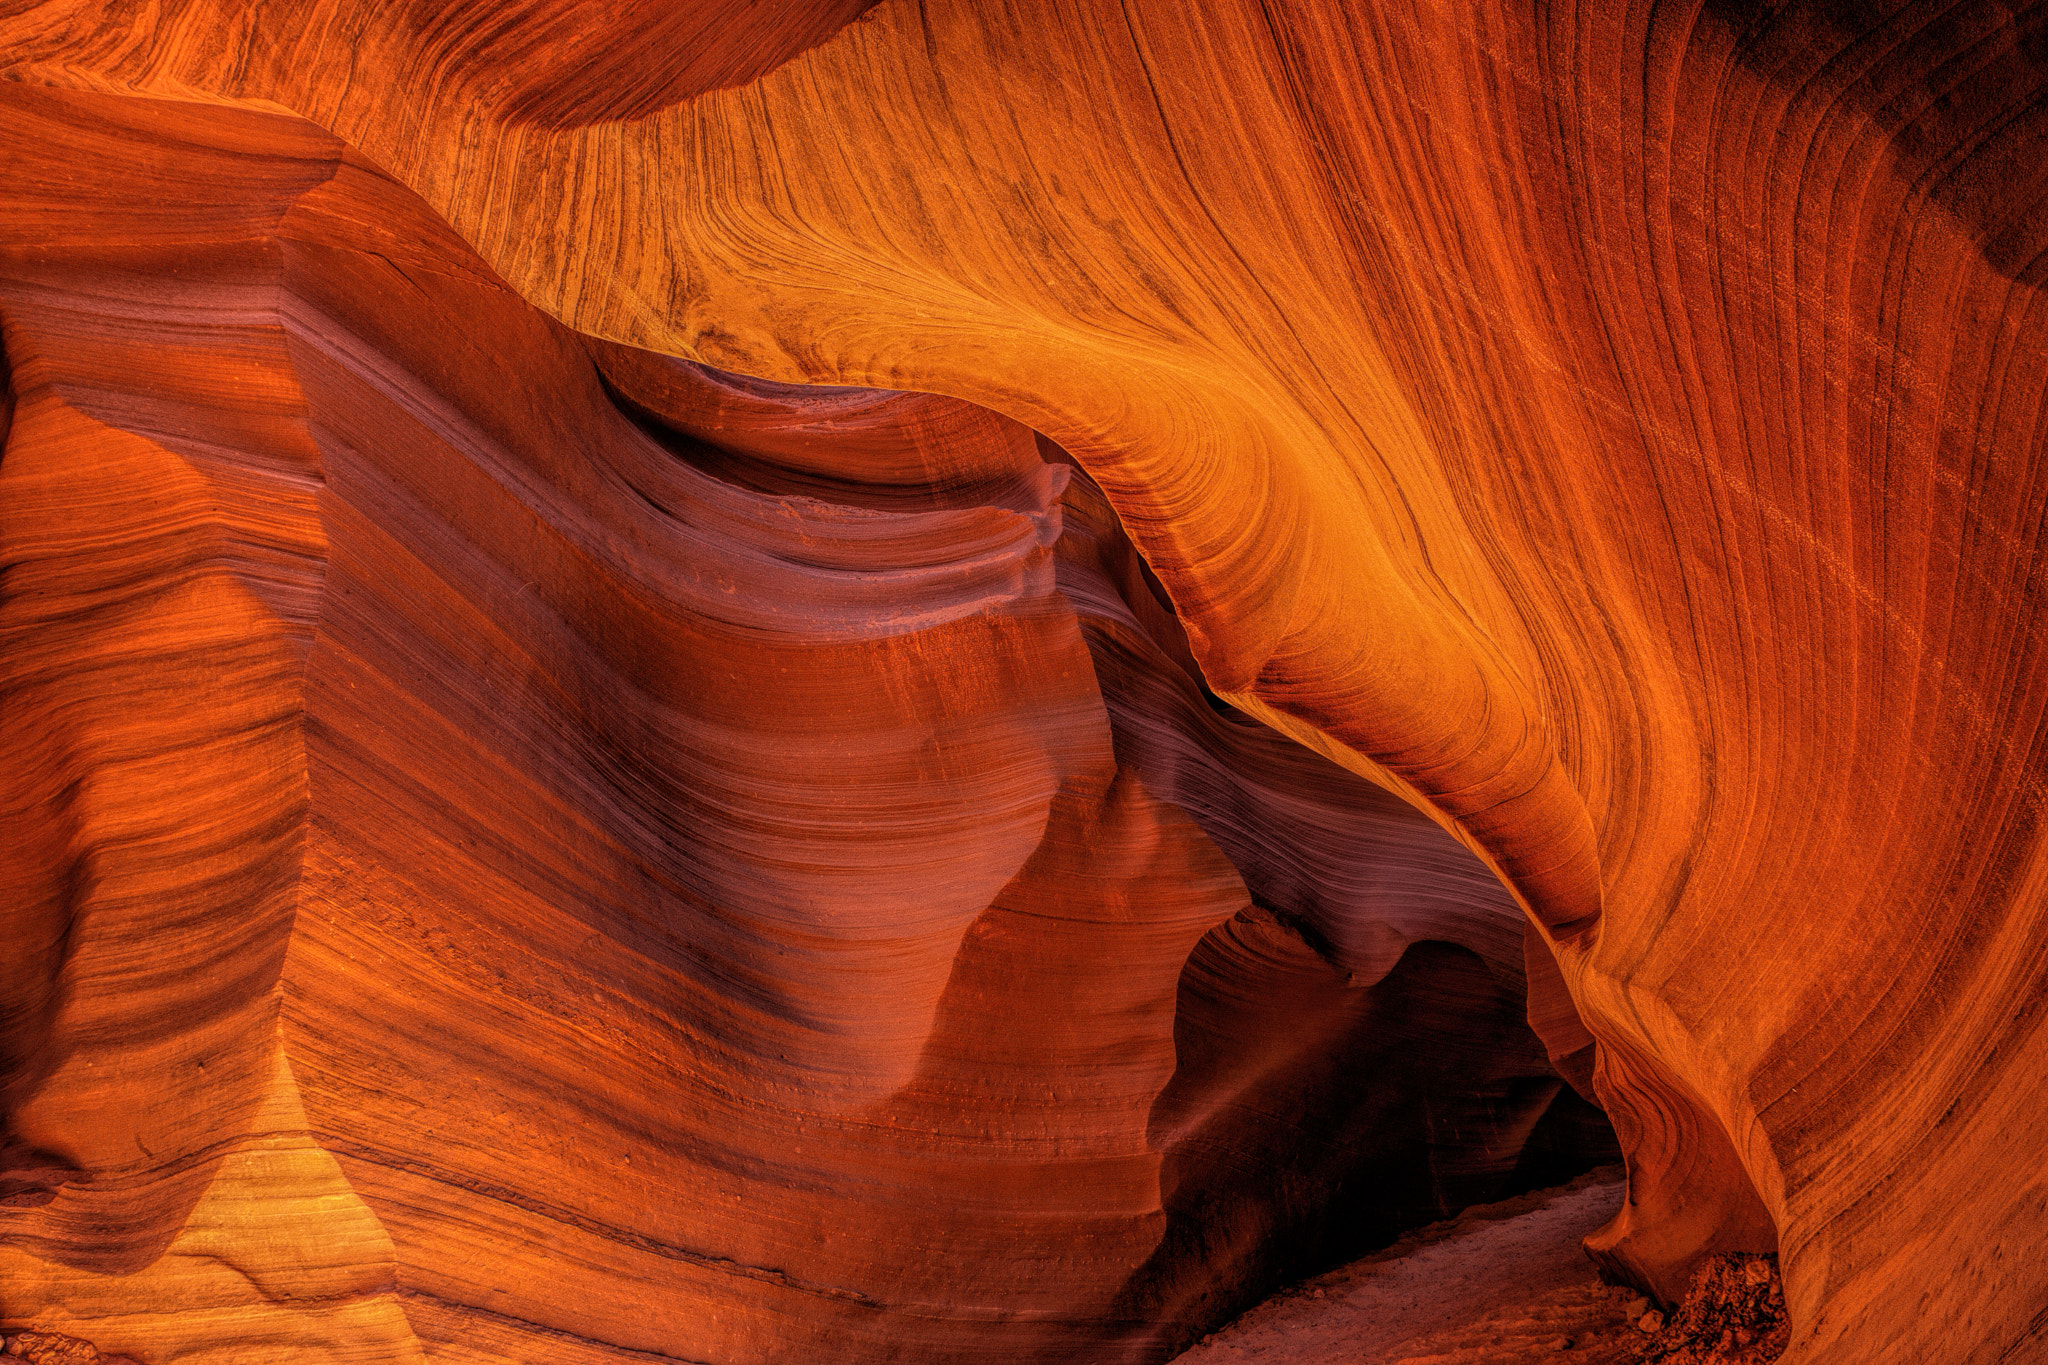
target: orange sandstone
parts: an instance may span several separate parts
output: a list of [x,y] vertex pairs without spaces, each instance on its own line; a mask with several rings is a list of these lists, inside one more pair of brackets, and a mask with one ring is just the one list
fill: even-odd
[[[1119,7],[889,2],[742,87],[651,73],[629,101],[553,72],[544,98],[484,99],[470,46],[428,39],[398,10],[249,10],[217,0],[108,11],[51,0],[0,19],[16,80],[106,92],[170,147],[215,103],[257,109],[222,133],[255,218],[305,194],[343,234],[401,217],[353,210],[371,162],[414,191],[520,295],[582,333],[781,381],[920,390],[974,402],[1045,434],[1089,473],[1185,626],[1187,652],[1213,694],[1423,810],[1499,876],[1528,921],[1537,1018],[1559,1067],[1601,1097],[1630,1160],[1631,1200],[1594,1248],[1609,1267],[1670,1301],[1707,1254],[1779,1252],[1795,1361],[1946,1364],[2042,1350],[2039,1157],[2048,1146],[2042,767],[2041,461],[2048,413],[2046,12],[1993,5],[1547,6],[1132,1]],[[221,631],[226,687],[171,647],[106,660],[193,700],[180,743],[221,749],[203,833],[148,833],[154,740],[72,742],[42,723],[19,780],[36,905],[165,871],[68,857],[86,820],[109,820],[190,884],[233,888],[245,952],[301,953],[291,829],[320,829],[320,764],[295,776],[283,679],[326,679],[302,615],[315,554],[298,400],[253,381],[227,396],[253,459],[231,499],[127,440],[108,445],[108,477],[150,490],[146,521],[111,502],[95,521],[111,549],[62,572],[51,592],[124,591],[123,554],[210,563],[149,604],[181,632]],[[580,621],[593,546],[636,546],[624,524],[552,542],[480,618]],[[658,650],[660,609],[631,573],[586,656],[648,688],[702,662]],[[596,518],[597,465],[567,463],[559,501],[486,515],[461,542],[492,563],[520,536]],[[80,442],[108,400],[50,408],[10,317],[18,441]],[[1206,941],[1224,899],[1188,862],[1180,904],[1147,911],[1161,954]],[[282,1103],[256,1015],[219,1029],[251,1114]],[[46,1028],[61,915],[32,912],[20,1029]],[[925,983],[933,960],[821,931],[820,959]],[[140,176],[147,157],[38,171],[59,186]],[[206,989],[177,952],[132,963],[174,992]],[[400,731],[395,699],[332,742],[374,747]],[[581,429],[558,405],[533,405],[491,436],[522,430]],[[272,348],[226,316],[189,347]],[[273,249],[239,225],[200,274]],[[1012,694],[939,682],[902,711]],[[153,228],[118,241],[175,258],[187,239]],[[1094,820],[1152,821],[1107,785]],[[714,1013],[758,998],[758,978],[735,971]],[[1013,810],[1078,773],[1051,758]],[[165,1103],[162,1124],[216,1130],[194,1103]],[[119,428],[177,435],[183,417],[153,410]],[[170,345],[127,363],[209,368]],[[319,154],[282,109],[353,150]],[[31,203],[16,252],[47,252]],[[369,863],[335,870],[336,885],[374,886]],[[461,368],[456,339],[416,363]],[[453,961],[498,960],[451,933]],[[381,510],[362,519],[418,557]],[[546,899],[538,865],[510,880]]]

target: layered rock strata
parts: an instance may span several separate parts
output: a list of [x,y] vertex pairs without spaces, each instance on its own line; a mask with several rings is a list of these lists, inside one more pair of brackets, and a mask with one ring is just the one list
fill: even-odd
[[1524,1017],[1520,911],[1468,851],[1402,801],[1208,694],[1181,625],[1092,480],[1024,426],[953,398],[765,385],[575,335],[513,293],[421,201],[327,133],[280,113],[1,86],[0,303],[13,416],[0,459],[9,921],[6,1204],[0,1218],[4,1321],[144,1360],[1155,1360],[1288,1273],[1596,1155],[1603,1125],[1554,1075]]
[[1671,1301],[1709,1254],[1781,1254],[1794,1361],[1944,1365],[2041,1351],[2048,1205],[2033,1174],[2048,1143],[2041,591],[2048,231],[2048,10],[1984,3],[1545,5],[1130,0],[1117,7],[891,1],[753,83],[591,123],[571,65],[544,110],[514,114],[477,101],[472,47],[424,41],[396,7],[248,11],[222,0],[104,9],[51,0],[14,11],[0,31],[21,80],[294,110],[365,152],[418,192],[524,296],[581,331],[776,379],[936,391],[986,405],[1051,436],[1092,474],[1186,623],[1191,654],[1215,693],[1426,809],[1506,881],[1535,927],[1529,947],[1551,1054],[1606,1101],[1630,1156],[1631,1201],[1597,1245],[1612,1271]]

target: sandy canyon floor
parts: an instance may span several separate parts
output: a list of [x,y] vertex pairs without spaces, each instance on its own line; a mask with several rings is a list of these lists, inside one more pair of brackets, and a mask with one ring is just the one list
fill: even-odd
[[1620,1167],[1610,1167],[1585,1175],[1571,1184],[1468,1210],[1458,1218],[1419,1230],[1389,1248],[1284,1291],[1257,1306],[1176,1359],[1179,1365],[1222,1365],[1255,1360],[1264,1365],[1521,1365],[1565,1360],[1573,1365],[1615,1365],[1636,1361],[1645,1336],[1625,1318],[1634,1294],[1600,1284],[1578,1242],[1614,1215],[1625,1194]]

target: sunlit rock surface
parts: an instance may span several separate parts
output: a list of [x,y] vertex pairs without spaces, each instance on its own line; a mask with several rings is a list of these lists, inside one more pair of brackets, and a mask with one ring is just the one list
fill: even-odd
[[[750,582],[748,554],[685,556],[634,528],[697,504],[648,474],[614,515],[597,439],[507,324],[473,310],[437,332],[409,285],[380,310],[368,284],[296,264],[323,317],[387,320],[353,363],[308,340],[292,386],[255,379],[281,342],[216,301],[207,325],[165,322],[175,291],[220,300],[290,213],[314,243],[412,221],[369,185],[371,163],[411,189],[520,296],[582,334],[779,381],[939,392],[1042,432],[1089,474],[1168,599],[1185,636],[1156,616],[1069,480],[1055,534],[1018,447],[912,477],[919,460],[866,453],[879,477],[868,511],[946,516],[955,529],[899,536],[942,623],[992,651],[1057,634],[1033,594],[1059,593],[1072,671],[1035,664],[1031,689],[949,645],[929,698],[864,697],[875,732],[931,726],[929,760],[851,754],[839,770],[922,793],[862,817],[930,823],[931,894],[915,910],[841,923],[791,901],[818,977],[874,973],[920,1001],[1035,805],[1093,791],[1116,829],[1184,830],[1173,899],[1131,921],[1193,973],[1157,1008],[1204,1055],[1208,1003],[1249,1010],[1198,970],[1214,951],[1286,972],[1282,930],[1366,981],[1446,894],[1408,882],[1371,926],[1319,929],[1333,886],[1370,884],[1309,834],[1298,853],[1233,845],[1232,812],[1280,810],[1284,760],[1222,747],[1149,652],[1194,666],[1217,699],[1413,803],[1496,872],[1525,914],[1532,1014],[1550,1058],[1607,1107],[1629,1159],[1631,1190],[1617,1222],[1592,1241],[1608,1269],[1669,1300],[1705,1253],[1777,1251],[1796,1361],[1902,1365],[2022,1358],[2044,1348],[2048,1038],[2040,554],[2048,428],[2048,15],[2040,6],[1131,2],[1113,9],[889,0],[818,44],[734,6],[712,68],[665,47],[634,75],[419,21],[410,8],[50,2],[0,19],[8,75],[106,94],[9,143],[24,281],[62,227],[147,285],[148,320],[72,333],[115,347],[118,379],[77,380],[53,423],[37,341],[10,302],[17,430],[0,477],[24,478],[14,447],[102,439],[120,484],[149,499],[9,513],[9,535],[77,536],[47,593],[103,594],[158,634],[22,591],[22,631],[96,664],[78,701],[30,651],[9,788],[31,907],[104,896],[164,924],[211,922],[150,877],[233,892],[235,941],[172,929],[143,940],[108,932],[159,985],[50,993],[97,931],[57,910],[28,910],[10,1020],[23,1066],[66,1011],[107,1009],[79,1038],[168,1047],[162,1033],[118,1035],[116,1002],[189,994],[194,1015],[241,1040],[264,1027],[211,964],[281,954],[283,980],[317,931],[302,900],[320,876],[380,905],[373,834],[414,854],[422,819],[390,792],[325,803],[326,746],[513,750],[495,729],[539,722],[502,698],[581,668],[627,679],[652,709],[742,691],[765,715],[803,715],[775,674],[713,671],[670,625],[670,576],[705,596]],[[484,793],[553,832],[463,843],[435,866],[459,896],[556,902],[606,847],[664,895],[705,890],[771,809],[713,797],[748,790],[743,768],[673,798],[647,770],[708,741],[548,681],[574,716],[521,741],[572,757],[627,795],[623,809],[692,814],[687,843],[653,818],[521,794],[571,757],[501,759],[504,780],[410,779],[423,792]],[[732,970],[702,1007],[759,1011],[718,1038],[811,1029],[804,1091],[881,1104],[845,1058],[919,1075],[922,1014],[880,1016],[800,992],[735,926],[706,940]],[[434,491],[441,464],[353,434],[394,370],[478,409],[464,419],[547,475],[492,476],[524,510]],[[320,498],[457,578],[509,564],[489,607],[441,607],[375,558],[347,568]],[[830,465],[789,461],[782,419],[701,472],[766,497],[823,496]],[[203,269],[166,147],[228,143],[211,174],[237,190]],[[1161,1096],[1133,1150],[1163,1153],[1235,1122],[1127,1059],[1130,1093]],[[908,826],[898,840],[824,823],[802,838],[873,862],[856,895],[899,906]],[[183,367],[182,404],[232,411],[232,443],[177,406],[111,419],[157,367]],[[99,230],[35,195],[114,186],[156,226]],[[422,229],[372,250],[422,277],[483,276]],[[400,608],[462,667],[378,669]],[[658,425],[660,381],[598,347],[613,403]],[[994,784],[991,819],[947,846],[948,782]],[[798,557],[806,574],[872,568],[856,528]],[[747,393],[680,402],[664,430],[714,432]],[[256,1043],[236,1043],[250,1114],[283,1093]],[[398,698],[359,700],[320,662],[324,639]],[[152,1090],[155,1122],[227,1131],[198,1101]],[[510,953],[546,954],[541,935],[485,952],[452,934],[445,951],[511,973]],[[700,494],[730,543],[760,548],[729,490]],[[951,723],[1015,761],[947,767]],[[156,579],[122,565],[139,537],[178,587],[138,597]],[[779,779],[822,785],[817,768],[746,745]],[[222,102],[257,109],[234,132],[188,122]],[[464,449],[460,426],[389,399],[420,429]],[[1434,863],[1409,827],[1361,839]],[[220,810],[174,838],[151,811]],[[122,123],[125,157],[91,140],[94,122]],[[566,31],[549,8],[522,11],[535,35]],[[143,710],[112,679],[181,704]]]
[[14,411],[0,470],[8,575],[4,610],[11,877],[8,1206],[0,1215],[7,1321],[156,1360],[1158,1359],[1287,1274],[1599,1156],[1605,1124],[1554,1075],[1524,1019],[1521,913],[1470,853],[1406,803],[1207,695],[1174,614],[1091,481],[1024,426],[948,397],[786,388],[578,338],[508,290],[418,200],[314,127],[281,115],[8,87],[3,319]]

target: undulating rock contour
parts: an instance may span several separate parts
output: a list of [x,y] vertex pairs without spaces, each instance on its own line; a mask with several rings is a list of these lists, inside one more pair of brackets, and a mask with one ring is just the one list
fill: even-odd
[[4,332],[15,411],[0,471],[7,526],[6,675],[18,930],[8,1088],[12,1208],[0,1213],[9,1318],[143,1359],[1157,1359],[1285,1274],[1596,1154],[1604,1123],[1556,1077],[1525,1021],[1520,912],[1469,853],[1409,805],[1206,694],[1177,619],[1092,482],[1026,427],[955,399],[757,383],[574,335],[514,294],[411,194],[315,127],[285,115],[11,87]]
[[[901,0],[779,17],[717,5],[690,43],[637,9],[522,4],[496,24],[457,7],[45,2],[0,15],[8,94],[7,781],[21,950],[9,967],[11,1155],[25,1193],[8,1245],[115,1332],[137,1276],[193,1275],[183,1325],[269,1308],[282,1343],[324,1313],[359,1351],[519,1359],[525,1332],[696,1358],[1145,1358],[1232,1300],[1341,1203],[1341,1134],[1486,1185],[1579,1122],[1552,1069],[1604,1106],[1630,1165],[1629,1203],[1591,1246],[1608,1271],[1670,1302],[1711,1253],[1778,1254],[1798,1365],[2023,1361],[2048,1349],[2048,1078],[2042,539],[2048,504],[2048,6],[1981,3],[1589,4]],[[330,1210],[317,1293],[228,1269],[235,1227],[311,1227]],[[1261,1150],[1295,1162],[1263,1206],[1216,1173]],[[1479,1102],[1488,1136],[1448,1150],[1424,1116]],[[787,394],[776,383],[915,391],[926,398]],[[697,1076],[676,1127],[648,1097]],[[632,1277],[682,1286],[667,1320]]]

